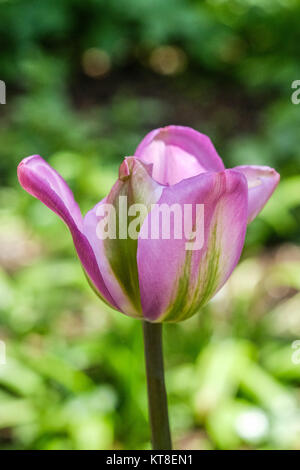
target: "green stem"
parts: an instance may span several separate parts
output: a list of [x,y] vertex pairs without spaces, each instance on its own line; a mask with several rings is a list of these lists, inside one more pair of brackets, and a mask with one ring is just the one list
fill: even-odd
[[167,397],[165,385],[164,372],[162,342],[162,323],[152,323],[143,321],[144,343],[147,383],[149,415],[152,438],[152,446],[153,450],[171,450],[172,448],[168,414]]

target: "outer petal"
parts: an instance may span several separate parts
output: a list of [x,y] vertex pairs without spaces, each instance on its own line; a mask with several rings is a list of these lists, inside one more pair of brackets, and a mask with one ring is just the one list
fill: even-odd
[[246,176],[248,184],[248,223],[250,223],[258,214],[263,208],[275,190],[280,180],[280,175],[272,168],[265,166],[238,166],[233,169],[240,172]]
[[[126,210],[134,204],[143,204],[149,210],[150,205],[158,200],[161,195],[162,187],[155,182],[149,174],[149,170],[145,164],[133,157],[126,157],[120,168],[120,177],[105,200],[95,206],[84,218],[84,231],[92,246],[105,282],[116,302],[124,313],[130,316],[138,318],[143,316],[141,305],[136,256],[137,254],[137,239],[133,239],[127,236],[123,238],[120,237],[120,225],[127,234],[128,227],[134,217],[128,216],[124,223],[120,223],[121,203],[121,198],[127,197]],[[109,237],[103,240],[97,236],[97,225],[102,218],[99,214],[100,206],[105,203],[112,205],[116,212],[116,238]]]
[[142,141],[136,150],[135,155],[147,163],[153,164],[153,171],[152,175],[155,180],[162,184],[169,185],[175,184],[182,180],[207,171],[220,171],[224,170],[224,166],[211,141],[207,136],[196,131],[189,127],[177,126],[169,126],[157,129],[149,133]]
[[[199,175],[164,189],[162,196],[157,207],[152,210],[142,227],[139,238],[137,255],[142,307],[146,318],[150,321],[178,321],[186,319],[198,311],[224,284],[237,264],[243,247],[246,228],[247,214],[247,182],[245,176],[232,170],[226,170],[219,173],[208,173]],[[172,238],[155,240],[148,238],[145,232],[153,219],[153,212],[158,211],[160,204],[169,204],[180,203],[181,207],[185,204],[204,204],[204,243],[202,249],[195,251],[185,251],[185,239],[174,239],[174,219],[171,232]],[[193,212],[193,227],[197,223]]]
[[58,215],[67,225],[71,232],[78,255],[88,277],[101,297],[115,308],[118,308],[116,304],[108,291],[98,267],[92,248],[86,237],[82,232],[83,224],[81,213],[79,207],[75,201],[71,190],[63,179],[44,159],[37,155],[25,158],[18,166],[18,176],[21,186],[29,193],[41,201]]

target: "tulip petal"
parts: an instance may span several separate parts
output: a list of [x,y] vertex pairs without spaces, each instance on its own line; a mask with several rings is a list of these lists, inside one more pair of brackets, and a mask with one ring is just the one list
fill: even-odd
[[224,166],[211,141],[206,135],[200,133],[189,127],[177,126],[172,125],[152,131],[143,139],[136,150],[135,155],[148,164],[153,164],[153,168],[152,177],[158,182],[165,185],[173,185],[184,179],[191,177],[204,172],[213,171],[217,172],[224,170]]
[[[239,260],[244,242],[247,218],[247,180],[241,173],[231,170],[226,170],[218,173],[207,173],[196,176],[164,189],[158,204],[149,214],[143,225],[139,236],[137,257],[141,300],[144,315],[148,320],[157,322],[166,321],[175,322],[183,320],[193,315],[221,288],[228,278]],[[186,239],[175,239],[174,232],[177,223],[172,218],[171,239],[154,239],[149,237],[149,226],[162,205],[166,204],[170,207],[177,202],[184,211],[184,204],[192,204],[194,208],[192,226],[196,227],[196,204],[204,204],[204,220],[200,221],[197,230],[203,229],[204,241],[202,248],[192,251],[186,249]]]
[[[157,202],[163,189],[149,176],[149,170],[145,164],[133,157],[126,157],[120,168],[119,179],[115,184],[106,199],[97,204],[84,218],[84,231],[90,242],[97,258],[100,269],[110,292],[122,311],[127,315],[138,318],[142,317],[136,256],[137,250],[137,242],[138,232],[135,239],[128,236],[128,228],[134,220],[134,216],[129,216],[121,222],[124,207],[123,201],[126,205],[125,212],[135,204],[144,204],[146,217],[151,204]],[[110,236],[104,239],[97,235],[97,226],[104,214],[100,214],[100,209],[104,208],[104,204],[109,204],[114,208],[116,219],[116,229],[114,237]],[[141,218],[140,226],[144,218]],[[124,232],[120,236],[120,230]],[[127,198],[126,202],[121,200]]]
[[247,179],[248,185],[248,223],[250,223],[258,214],[263,208],[273,193],[279,183],[280,175],[272,168],[265,166],[238,166],[233,169],[244,174]]
[[89,281],[95,286],[100,297],[116,309],[119,309],[108,291],[98,267],[96,259],[91,246],[86,237],[82,232],[83,226],[83,221],[79,207],[74,199],[72,192],[64,180],[43,158],[38,155],[33,155],[22,160],[18,167],[18,176],[21,186],[29,193],[38,199],[53,211],[66,223],[70,230],[80,260],[87,275]]

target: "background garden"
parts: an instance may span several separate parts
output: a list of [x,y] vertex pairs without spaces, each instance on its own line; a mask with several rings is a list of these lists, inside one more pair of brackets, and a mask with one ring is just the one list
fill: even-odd
[[39,153],[63,175],[70,185],[84,213],[106,195],[117,177],[118,167],[123,157],[132,154],[141,138],[153,128],[169,124],[188,125],[209,135],[226,165],[256,164],[273,166],[281,174],[282,180],[272,199],[259,217],[249,227],[242,259],[230,281],[210,304],[191,320],[164,328],[166,369],[172,427],[176,449],[300,449],[300,341],[300,300],[300,107],[291,103],[291,83],[300,77],[300,1],[292,0],[0,0],[0,77],[7,85],[7,105],[0,105],[0,340],[6,343],[7,365],[0,365],[0,448],[8,449],[150,449],[141,324],[109,309],[90,290],[76,256],[70,236],[62,222],[42,204],[25,193],[17,183],[16,168],[21,158]]

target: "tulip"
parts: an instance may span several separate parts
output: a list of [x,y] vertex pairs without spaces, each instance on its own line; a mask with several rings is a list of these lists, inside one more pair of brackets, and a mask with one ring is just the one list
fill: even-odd
[[[71,191],[61,176],[38,155],[25,158],[18,166],[18,177],[23,188],[50,208],[66,223],[72,235],[74,244],[88,280],[98,295],[113,308],[127,315],[144,320],[146,363],[149,376],[155,374],[155,368],[160,369],[163,377],[162,360],[153,353],[148,361],[150,345],[156,343],[156,351],[160,349],[159,333],[155,334],[148,324],[167,322],[179,322],[192,316],[216,294],[228,279],[238,262],[243,248],[247,224],[253,220],[265,205],[279,182],[279,175],[274,169],[264,166],[240,166],[227,170],[209,138],[190,128],[178,126],[169,126],[151,131],[140,143],[134,156],[125,158],[120,167],[118,179],[105,199],[101,201],[83,218]],[[186,250],[186,239],[175,237],[176,221],[171,222],[172,232],[169,238],[146,236],[155,215],[159,221],[161,206],[173,207],[174,203],[184,210],[186,205],[204,207],[204,217],[202,221],[203,243],[200,249]],[[146,209],[140,217],[137,237],[127,237],[120,233],[124,228],[120,221],[122,217],[122,199],[126,196],[130,208],[133,204],[143,205]],[[100,239],[97,232],[101,211],[108,204],[114,207],[119,231],[117,236]],[[149,397],[150,417],[156,433],[168,434],[168,427],[157,423],[157,414],[151,407],[157,408],[158,398],[154,406]],[[149,394],[165,397],[163,378],[161,388],[155,391],[155,383],[149,386]],[[193,209],[191,213],[191,228],[198,227],[197,211]],[[169,448],[170,440],[161,445],[163,437],[154,438],[154,446]],[[129,214],[125,229],[133,220],[133,214]],[[159,403],[160,410],[166,409],[166,403]]]
[[[62,218],[69,228],[80,260],[90,282],[99,296],[115,309],[131,316],[153,322],[178,322],[191,316],[209,301],[224,284],[237,264],[243,247],[247,222],[251,222],[264,206],[278,184],[279,176],[274,169],[263,166],[242,166],[227,170],[208,137],[192,129],[179,126],[169,126],[149,133],[139,145],[133,157],[127,157],[121,165],[118,179],[108,196],[83,218],[71,191],[62,177],[38,155],[25,158],[18,167],[19,180],[24,189],[40,200]],[[204,246],[193,252],[185,250],[185,239],[160,239],[143,238],[144,228],[149,226],[146,219],[150,218],[151,204],[156,204],[154,211],[158,212],[160,205],[179,204],[183,209],[185,204],[204,204]],[[137,240],[126,238],[100,240],[97,236],[98,213],[101,205],[108,203],[114,205],[118,216],[120,196],[127,196],[128,204],[144,204],[149,211],[141,225],[140,234]]]

